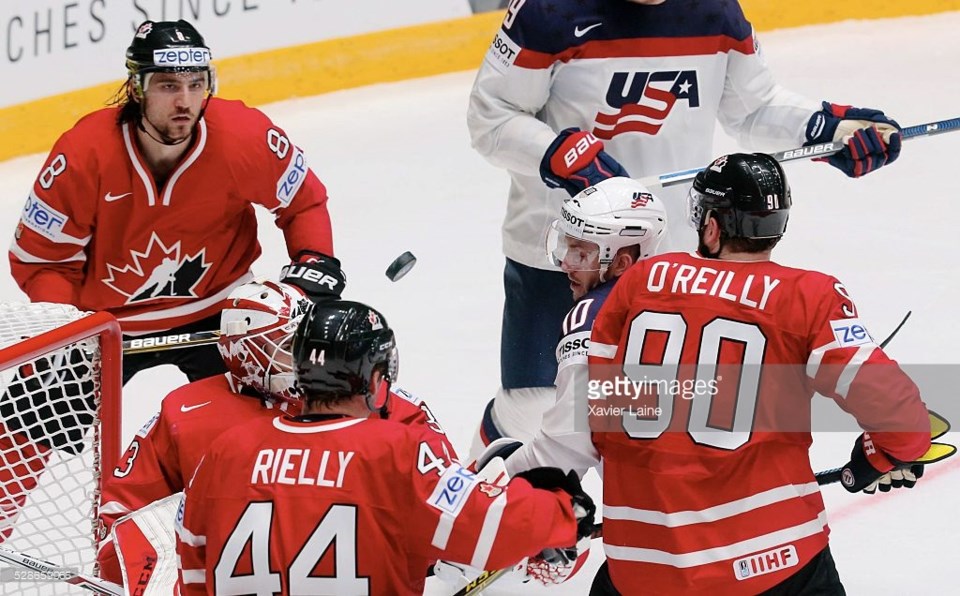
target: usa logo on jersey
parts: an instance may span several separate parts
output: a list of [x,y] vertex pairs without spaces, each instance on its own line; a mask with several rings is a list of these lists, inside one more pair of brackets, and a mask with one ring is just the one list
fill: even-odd
[[685,100],[690,108],[699,107],[699,89],[696,70],[672,70],[649,72],[617,72],[613,74],[606,95],[606,102],[613,112],[599,111],[595,118],[596,125],[592,132],[598,139],[610,139],[619,134],[633,132],[656,135],[678,101]]

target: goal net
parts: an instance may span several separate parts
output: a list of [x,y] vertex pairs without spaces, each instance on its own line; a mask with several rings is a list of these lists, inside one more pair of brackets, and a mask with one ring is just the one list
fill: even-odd
[[[120,455],[120,333],[116,321],[106,313],[86,314],[71,306],[47,303],[0,304],[0,490],[0,545],[88,575],[96,575],[96,552],[101,532],[97,525],[101,464],[112,467]],[[90,594],[83,589],[35,576],[25,577],[23,569],[0,563],[0,594]]]

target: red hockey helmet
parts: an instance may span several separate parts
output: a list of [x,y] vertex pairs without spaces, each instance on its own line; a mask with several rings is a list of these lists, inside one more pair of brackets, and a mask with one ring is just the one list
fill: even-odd
[[249,283],[235,289],[228,297],[228,305],[221,314],[221,335],[218,342],[220,352],[235,384],[240,388],[251,389],[266,397],[291,401],[299,400],[295,387],[291,353],[294,331],[311,303],[299,288],[286,284],[267,281]]

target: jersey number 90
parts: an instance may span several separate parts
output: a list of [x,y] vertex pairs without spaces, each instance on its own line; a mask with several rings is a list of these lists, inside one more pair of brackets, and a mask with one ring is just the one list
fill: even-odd
[[[749,441],[759,393],[760,372],[767,339],[758,326],[729,319],[718,318],[701,327],[698,360],[692,386],[705,389],[692,395],[687,431],[695,443],[734,451]],[[632,321],[624,352],[624,373],[631,381],[647,386],[665,387],[678,385],[682,350],[688,330],[686,321],[680,314],[645,311]],[[709,389],[717,387],[717,365],[723,341],[734,342],[742,347],[743,357],[739,380],[724,379],[724,383],[733,382],[737,389],[731,429],[720,429],[708,425],[715,391]],[[675,397],[660,400],[660,415],[653,419],[638,418],[629,411],[622,413],[623,430],[631,437],[638,439],[655,439],[670,427],[674,409]],[[640,364],[645,339],[650,331],[663,333],[667,335],[661,364]]]

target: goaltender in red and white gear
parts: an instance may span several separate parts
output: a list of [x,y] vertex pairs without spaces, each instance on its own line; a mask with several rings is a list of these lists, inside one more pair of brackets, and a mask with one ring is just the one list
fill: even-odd
[[[255,418],[272,417],[283,412],[298,414],[303,404],[293,386],[291,346],[293,333],[310,304],[304,291],[292,285],[267,281],[248,283],[232,291],[222,315],[219,349],[229,373],[185,385],[165,397],[160,410],[136,435],[120,461],[105,480],[100,515],[103,532],[112,534],[102,545],[98,558],[102,577],[119,583],[122,579],[132,592],[152,586],[166,586],[176,575],[172,518],[179,499],[170,504],[163,499],[182,492],[211,441],[229,428]],[[378,416],[432,431],[450,459],[457,456],[434,415],[421,399],[395,386]]]

